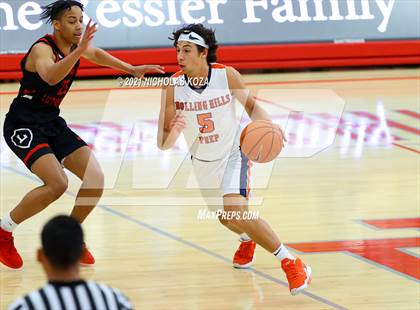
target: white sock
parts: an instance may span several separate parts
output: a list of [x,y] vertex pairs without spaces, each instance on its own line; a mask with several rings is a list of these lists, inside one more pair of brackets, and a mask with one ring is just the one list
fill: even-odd
[[6,213],[1,220],[0,225],[1,228],[6,231],[11,232],[19,225],[17,224],[11,219],[10,214],[11,213]]
[[279,248],[275,251],[273,253],[280,261],[286,258],[292,259],[296,259],[295,258],[287,249],[282,243]]
[[240,241],[242,242],[246,242],[251,240],[251,239],[246,233],[242,233],[241,235],[240,233]]

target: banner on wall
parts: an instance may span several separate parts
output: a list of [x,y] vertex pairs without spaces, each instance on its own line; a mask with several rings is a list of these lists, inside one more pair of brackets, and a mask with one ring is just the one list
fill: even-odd
[[[338,42],[369,40],[420,39],[420,1],[416,0],[124,0],[80,0],[85,6],[84,19],[86,23],[90,18],[98,23],[99,28],[94,40],[95,45],[108,49],[119,49],[169,47],[172,43],[168,38],[174,30],[185,24],[194,23],[202,23],[216,30],[218,42],[223,45],[264,44],[273,44],[307,42]],[[53,2],[46,0],[25,1],[21,0],[0,0],[0,53],[24,52],[37,38],[52,31],[52,27],[39,20],[42,6]]]

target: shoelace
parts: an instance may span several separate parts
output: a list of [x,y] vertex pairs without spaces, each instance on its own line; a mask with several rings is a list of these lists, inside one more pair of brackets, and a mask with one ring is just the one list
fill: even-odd
[[297,269],[296,264],[295,262],[291,262],[285,268],[288,270],[287,274],[287,278],[292,281],[298,280],[299,278],[299,271]]
[[238,251],[238,255],[242,256],[241,257],[245,256],[245,253],[246,255],[251,244],[251,242],[241,242],[241,244]]

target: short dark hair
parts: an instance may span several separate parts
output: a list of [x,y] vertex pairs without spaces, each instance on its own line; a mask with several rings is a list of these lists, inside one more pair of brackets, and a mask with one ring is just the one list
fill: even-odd
[[[183,33],[187,34],[193,32],[197,33],[199,35],[204,39],[206,44],[209,46],[208,50],[207,63],[209,64],[217,61],[217,55],[216,53],[218,46],[215,36],[215,31],[212,29],[204,27],[203,24],[190,24],[186,25],[172,33],[173,37],[169,37],[170,40],[174,40],[174,46],[176,47],[178,42],[179,36]],[[204,51],[205,48],[199,45],[196,45],[200,53]]]
[[78,6],[83,12],[83,4],[75,0],[58,0],[46,6],[42,6],[43,11],[41,14],[41,20],[47,19],[47,23],[51,23],[55,20],[59,19],[62,15],[65,10],[69,10],[74,6]]
[[60,268],[65,269],[78,262],[82,255],[83,250],[84,238],[83,231],[79,222],[67,215],[59,215],[48,221],[44,226],[42,230],[41,237],[42,247],[46,257],[53,266]]

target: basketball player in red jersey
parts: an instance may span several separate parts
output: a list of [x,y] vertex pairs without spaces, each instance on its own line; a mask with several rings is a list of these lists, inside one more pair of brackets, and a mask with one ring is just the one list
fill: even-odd
[[[226,227],[240,236],[241,243],[233,258],[233,266],[237,268],[249,268],[253,262],[256,244],[258,244],[278,258],[289,282],[289,289],[292,295],[298,294],[309,285],[311,277],[311,269],[303,263],[301,259],[294,257],[280,241],[268,224],[261,218],[250,220],[238,215],[248,210],[249,161],[240,150],[239,139],[241,130],[235,113],[235,98],[241,103],[252,120],[271,120],[267,114],[257,103],[246,87],[240,74],[234,68],[215,63],[217,46],[214,32],[200,24],[191,24],[173,33],[174,46],[177,52],[177,59],[181,70],[173,76],[173,85],[163,90],[162,105],[159,120],[158,147],[163,150],[172,148],[182,131],[192,154],[192,164],[196,179],[203,193],[208,188],[220,187],[223,200],[223,208],[226,213],[231,212],[232,216],[219,217],[220,222]],[[200,85],[193,85],[192,81],[205,82]]]
[[[0,226],[0,262],[11,268],[18,269],[24,264],[14,245],[12,231],[22,222],[38,213],[60,197],[67,190],[68,180],[63,167],[69,170],[83,181],[77,196],[71,216],[82,223],[98,202],[103,192],[104,177],[101,168],[92,152],[85,142],[68,127],[64,119],[59,116],[59,105],[68,91],[76,75],[80,57],[84,57],[97,64],[115,68],[140,78],[147,72],[163,73],[162,67],[154,65],[132,66],[112,56],[103,50],[91,45],[97,25],[89,21],[83,34],[83,6],[80,2],[72,0],[59,0],[43,8],[42,19],[47,19],[54,27],[54,35],[46,35],[35,42],[21,61],[22,78],[19,92],[10,107],[4,123],[4,137],[9,147],[24,163],[30,171],[39,177],[44,184],[27,193],[14,209],[2,216]],[[85,246],[81,262],[85,264],[94,264],[94,258]]]

